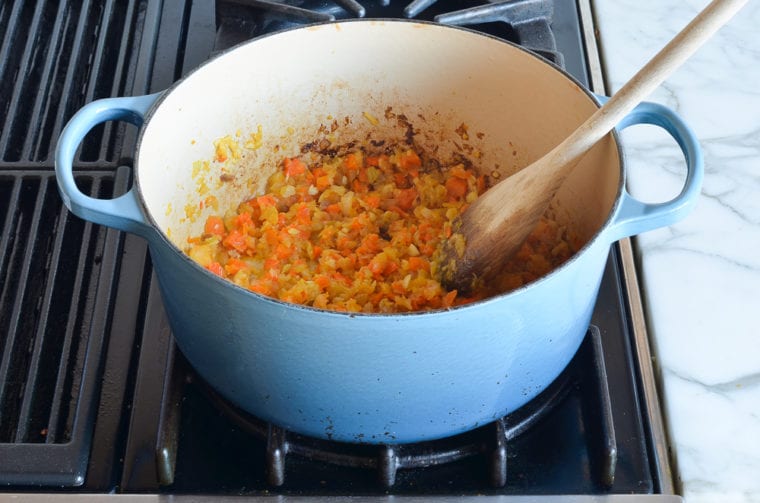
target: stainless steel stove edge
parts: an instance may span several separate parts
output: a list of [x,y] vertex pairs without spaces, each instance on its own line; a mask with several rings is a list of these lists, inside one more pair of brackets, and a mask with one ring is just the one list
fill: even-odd
[[[596,495],[506,496],[396,496],[392,495],[355,497],[349,496],[316,498],[328,503],[389,503],[421,503],[425,502],[444,503],[448,502],[467,503],[679,503],[683,501],[679,495],[648,495]],[[92,503],[117,501],[123,503],[242,503],[269,502],[292,503],[313,502],[315,498],[307,496],[270,495],[252,496],[209,496],[144,494],[140,495],[108,494],[19,494],[0,494],[0,503],[31,503],[42,502],[65,503]]]
[[[642,390],[643,400],[649,420],[655,468],[660,482],[660,492],[667,495],[675,493],[674,473],[671,468],[668,438],[659,399],[658,387],[654,369],[638,279],[632,242],[629,237],[618,242],[627,298],[633,333],[639,373],[643,385]],[[602,60],[599,51],[593,11],[593,0],[578,0],[588,65],[591,90],[599,94],[606,94]]]

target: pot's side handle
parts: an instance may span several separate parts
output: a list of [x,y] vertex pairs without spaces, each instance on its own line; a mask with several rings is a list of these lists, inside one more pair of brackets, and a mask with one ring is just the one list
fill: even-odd
[[[659,203],[644,203],[631,196],[624,187],[619,208],[608,228],[607,236],[613,241],[675,223],[685,217],[696,203],[701,189],[704,172],[703,155],[695,134],[682,118],[669,108],[655,103],[643,102],[622,120],[616,128],[620,130],[635,124],[651,124],[663,128],[676,140],[685,158],[687,173],[683,188],[679,194],[670,201]],[[603,97],[599,97],[601,102],[607,99]]]
[[77,187],[73,173],[73,160],[80,143],[87,133],[96,125],[110,120],[124,120],[139,127],[143,124],[145,115],[161,93],[144,96],[102,99],[94,101],[86,105],[73,116],[62,132],[57,145],[55,157],[55,167],[58,186],[64,203],[70,211],[81,218],[146,237],[150,236],[152,228],[146,221],[133,187],[126,193],[116,198],[108,200],[94,198],[84,194]]

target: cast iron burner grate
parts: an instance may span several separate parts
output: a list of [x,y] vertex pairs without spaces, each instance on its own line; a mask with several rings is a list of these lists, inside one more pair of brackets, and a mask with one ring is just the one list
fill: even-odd
[[554,12],[554,3],[541,0],[497,0],[466,8],[467,2],[447,0],[416,0],[409,4],[387,0],[360,2],[353,0],[306,0],[298,2],[275,2],[267,0],[218,0],[216,4],[217,31],[214,49],[217,52],[260,35],[306,23],[332,21],[357,17],[388,18],[416,18],[444,24],[466,26],[516,43],[546,58],[560,66],[564,66],[564,59],[557,46],[551,24]]
[[[0,3],[0,484],[72,486],[84,484],[92,446],[101,390],[116,382],[119,364],[106,366],[110,350],[118,345],[130,325],[122,319],[125,296],[116,302],[117,292],[126,284],[121,278],[125,237],[115,230],[103,228],[70,215],[60,199],[53,170],[54,145],[66,120],[85,103],[101,97],[124,95],[133,87],[136,40],[132,34],[141,32],[140,0],[94,1],[13,0]],[[84,193],[108,199],[120,195],[129,187],[131,172],[120,160],[124,127],[109,123],[93,130],[86,138],[75,161],[76,180]],[[118,385],[109,396],[119,416],[121,392]],[[120,349],[124,368],[129,365],[129,345]],[[130,274],[139,283],[142,270]],[[100,428],[108,421],[101,415]]]
[[[587,423],[597,433],[595,445],[590,447],[598,460],[595,477],[600,486],[610,488],[614,482],[617,453],[610,398],[599,330],[592,324],[581,349],[571,365],[551,385],[532,401],[507,416],[471,431],[438,440],[396,445],[353,444],[304,436],[263,421],[241,410],[222,397],[198,377],[191,373],[188,379],[197,384],[212,405],[229,417],[231,421],[245,432],[264,441],[266,446],[264,451],[267,482],[273,487],[286,485],[287,464],[297,458],[329,464],[339,467],[373,470],[378,483],[387,490],[395,485],[398,471],[433,467],[477,456],[484,458],[488,481],[492,487],[499,488],[507,484],[509,443],[544,419],[581,380],[597,392],[585,394]],[[167,438],[166,450],[172,450],[177,443],[177,439]],[[166,473],[161,477],[166,480],[174,480],[174,473]],[[182,407],[177,401],[176,408]]]

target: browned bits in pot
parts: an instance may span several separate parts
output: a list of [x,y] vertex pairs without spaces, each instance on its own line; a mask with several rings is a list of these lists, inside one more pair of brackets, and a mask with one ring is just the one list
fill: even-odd
[[305,154],[312,151],[317,150],[318,143],[316,139],[313,141],[305,144],[301,146],[301,153]]
[[467,125],[465,123],[461,123],[455,130],[455,131],[460,137],[463,141],[467,141],[469,140],[468,129]]

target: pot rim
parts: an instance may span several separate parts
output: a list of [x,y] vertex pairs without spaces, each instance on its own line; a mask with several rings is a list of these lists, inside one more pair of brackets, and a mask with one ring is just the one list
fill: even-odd
[[549,280],[577,262],[584,253],[602,238],[616,214],[621,203],[626,177],[625,161],[617,128],[611,131],[619,159],[620,173],[614,202],[604,222],[585,244],[564,263],[537,279],[508,292],[463,305],[434,310],[391,313],[378,313],[346,312],[322,309],[283,301],[251,291],[213,273],[198,264],[168,238],[165,231],[158,226],[144,199],[141,188],[140,165],[140,154],[143,138],[151,120],[166,98],[177,88],[182,85],[203,68],[221,58],[243,47],[269,37],[276,36],[293,31],[305,30],[310,31],[324,26],[348,23],[370,23],[374,24],[403,23],[432,26],[446,30],[459,30],[481,37],[486,37],[527,54],[545,64],[551,69],[558,72],[572,83],[588,97],[598,109],[601,105],[595,94],[578,81],[574,76],[548,59],[513,42],[463,26],[449,25],[423,20],[396,18],[353,18],[344,20],[319,22],[286,28],[262,35],[242,42],[220,52],[197,66],[162,92],[146,113],[136,141],[133,171],[134,175],[134,186],[142,213],[154,231],[151,245],[156,238],[181,256],[182,261],[190,262],[192,267],[212,280],[246,293],[254,299],[271,303],[279,308],[284,308],[349,318],[362,317],[410,317],[431,316],[484,306],[512,296],[517,296]]

